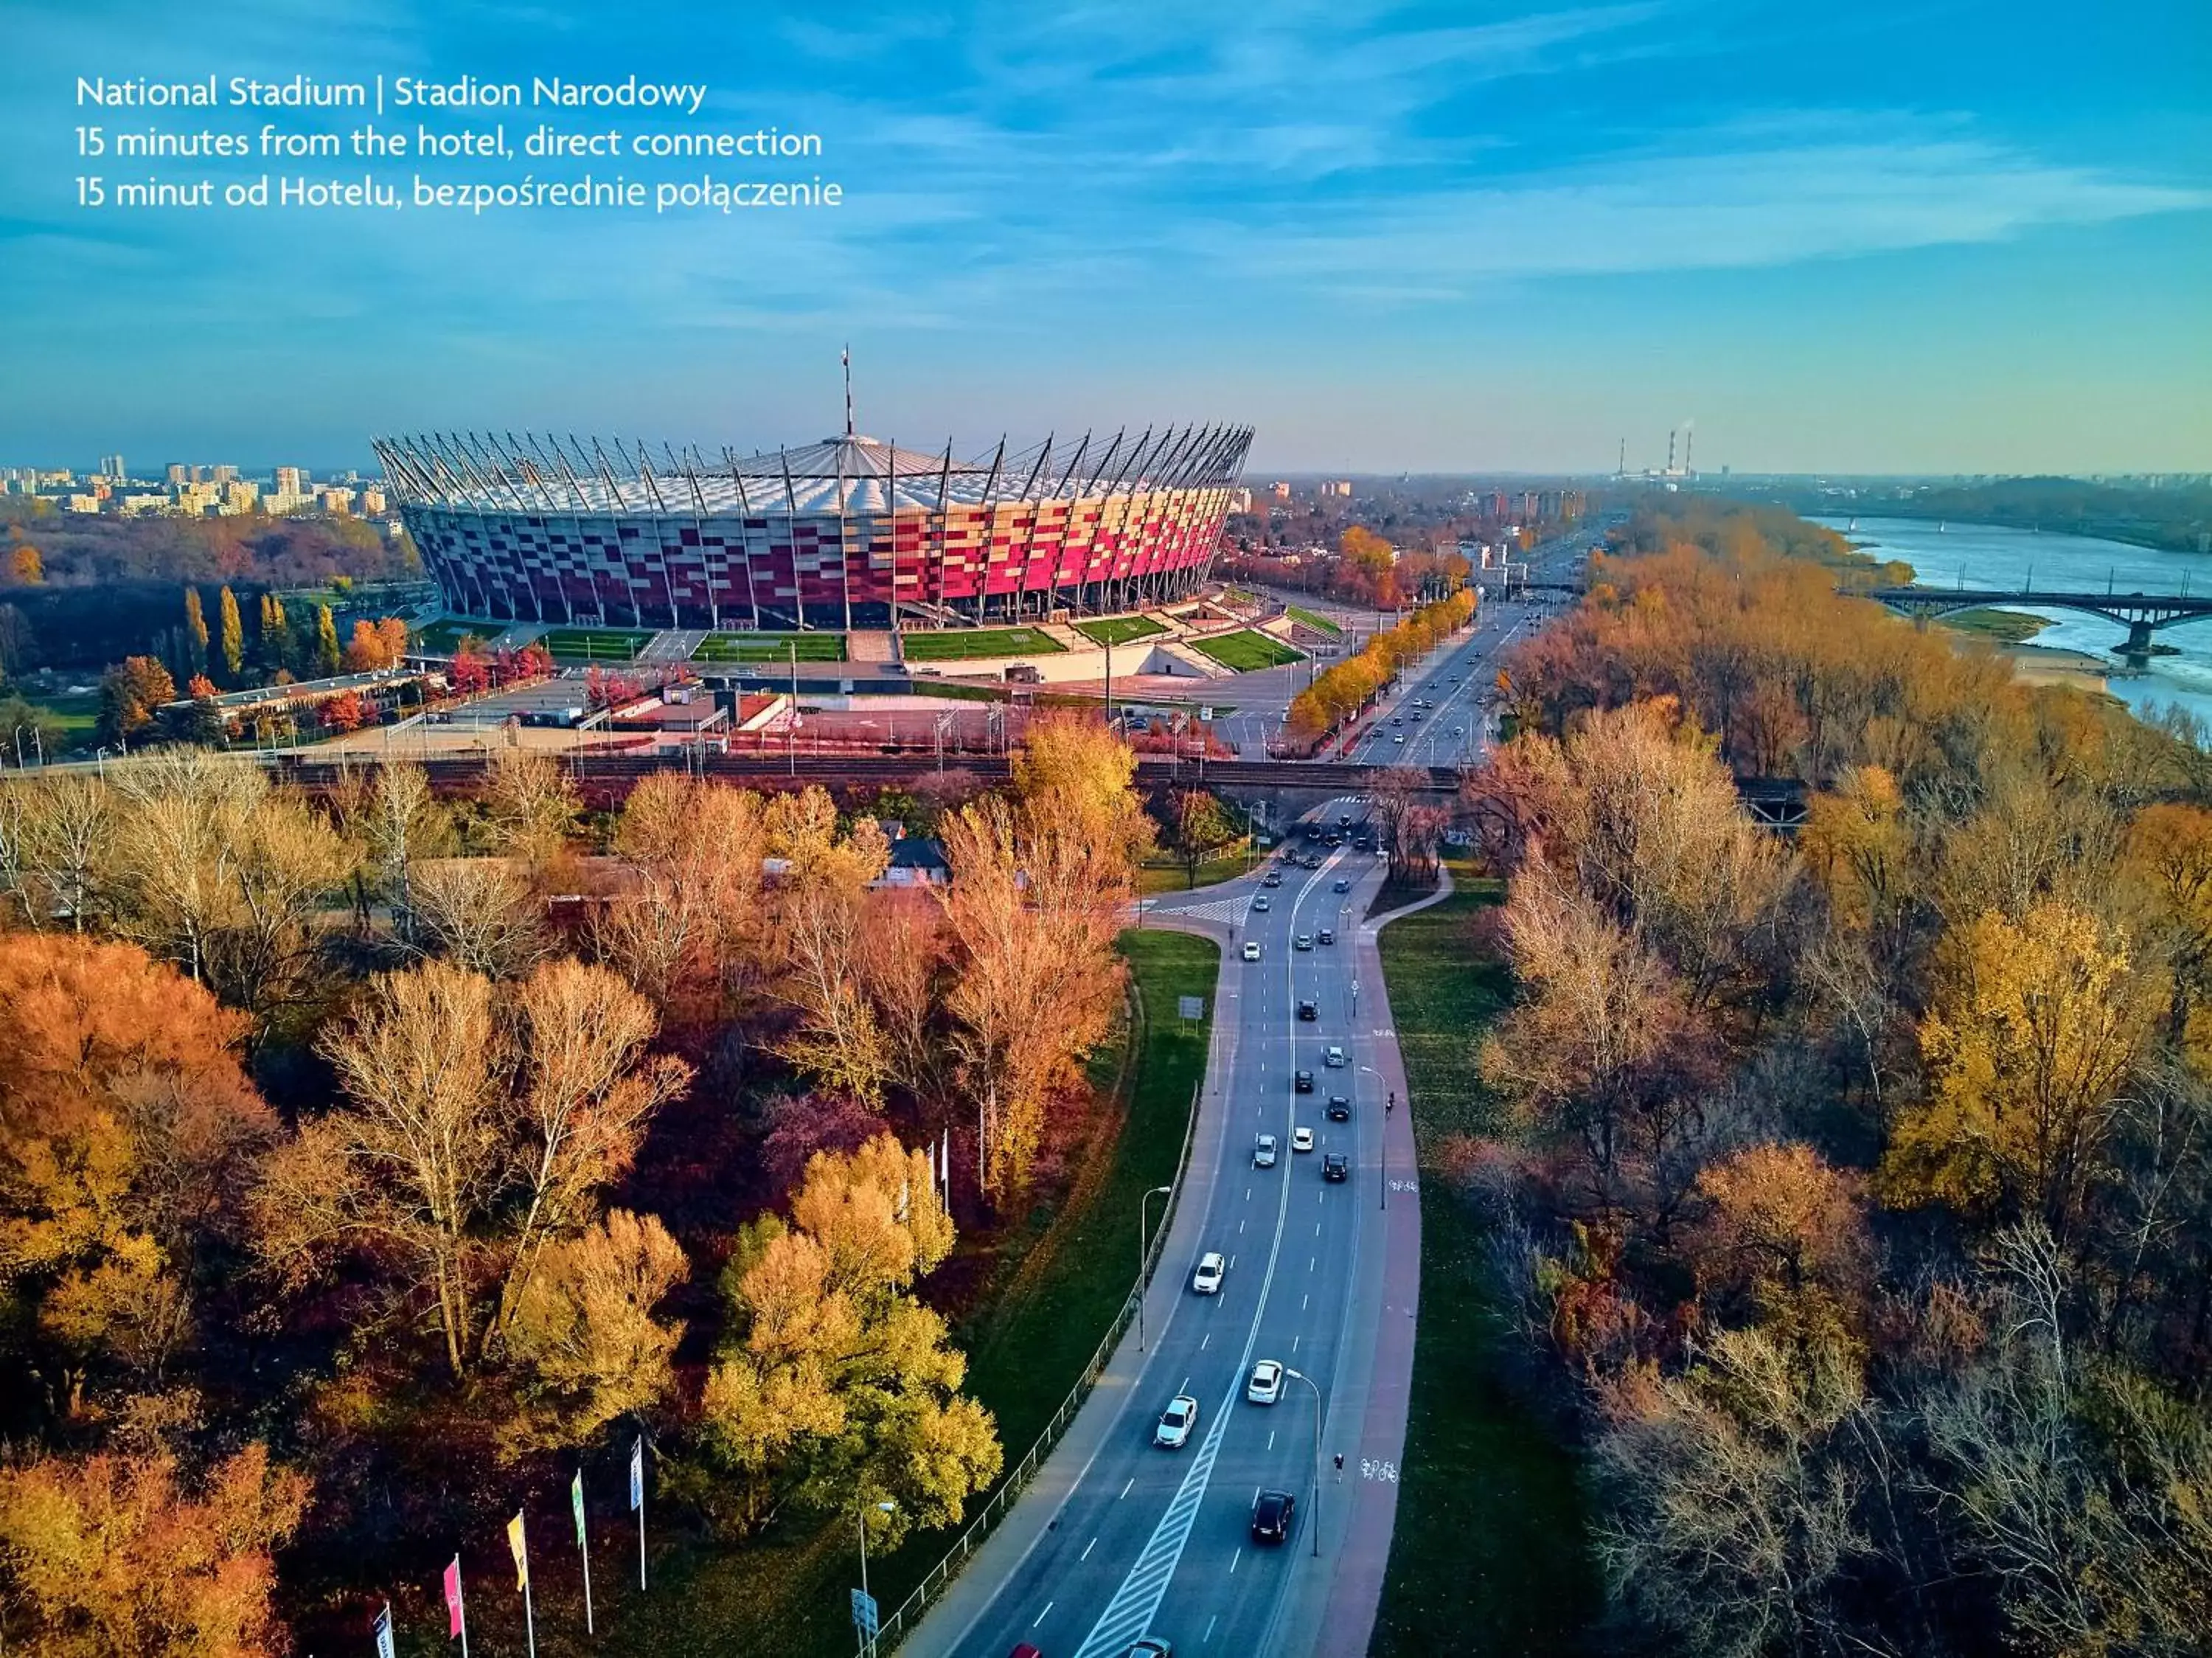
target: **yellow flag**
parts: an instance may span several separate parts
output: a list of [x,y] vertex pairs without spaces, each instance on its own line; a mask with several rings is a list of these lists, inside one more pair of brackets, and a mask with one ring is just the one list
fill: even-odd
[[509,1522],[507,1530],[510,1549],[514,1559],[518,1574],[518,1590],[527,1587],[528,1575],[523,1514],[519,1511]]

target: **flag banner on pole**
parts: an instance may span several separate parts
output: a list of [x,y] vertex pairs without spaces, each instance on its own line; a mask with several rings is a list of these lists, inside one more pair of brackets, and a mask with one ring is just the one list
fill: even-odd
[[577,1539],[580,1547],[586,1545],[586,1526],[584,1496],[580,1469],[573,1477],[571,1490],[572,1507]]
[[524,1516],[520,1510],[517,1514],[509,1522],[507,1528],[507,1539],[518,1574],[518,1590],[527,1588],[528,1575]]
[[395,1658],[395,1647],[392,1610],[387,1600],[373,1624],[373,1632],[378,1658]]
[[641,1435],[635,1441],[629,1464],[629,1504],[633,1511],[641,1511],[644,1499],[644,1469]]
[[459,1559],[457,1554],[444,1571],[444,1595],[449,1615],[449,1639],[462,1636],[465,1629],[465,1614]]

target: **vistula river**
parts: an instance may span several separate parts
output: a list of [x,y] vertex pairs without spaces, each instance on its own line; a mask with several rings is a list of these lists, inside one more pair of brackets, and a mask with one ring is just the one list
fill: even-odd
[[[1826,516],[1814,520],[1838,531],[1874,558],[1902,559],[1914,566],[1920,586],[2019,590],[2024,587],[2080,593],[2212,594],[2212,558],[2156,551],[2106,539],[1968,523],[1890,518]],[[2125,639],[2127,630],[2094,615],[2036,606],[2024,599],[2001,607],[2047,619],[2053,624],[2035,636],[2034,646],[2080,652],[2111,663],[2110,691],[2134,709],[2178,704],[2212,725],[2212,618],[2159,630],[2154,639],[2179,654],[2154,656],[2147,671],[2133,673],[2112,653]]]

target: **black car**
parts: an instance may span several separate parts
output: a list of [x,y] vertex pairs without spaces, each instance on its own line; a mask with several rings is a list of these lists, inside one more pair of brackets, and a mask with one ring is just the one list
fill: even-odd
[[1282,1543],[1290,1536],[1295,1509],[1295,1497],[1291,1493],[1278,1490],[1262,1490],[1255,1499],[1251,1522],[1251,1535],[1255,1542]]
[[1311,1094],[1314,1090],[1314,1075],[1310,1070],[1298,1070],[1294,1074],[1294,1091],[1300,1094]]
[[1333,930],[1325,927],[1319,930],[1316,935],[1317,942],[1323,946],[1333,945],[1335,942],[1335,936]]
[[1310,999],[1303,999],[1298,1002],[1297,1015],[1300,1021],[1312,1021],[1317,1020],[1317,1007],[1316,1003]]
[[1333,884],[1333,891],[1337,893],[1346,893],[1351,890],[1352,881],[1347,878],[1340,878]]
[[1350,1102],[1346,1096],[1340,1094],[1332,1094],[1328,1098],[1325,1113],[1331,1121],[1348,1121],[1351,1112]]
[[1324,1180],[1340,1183],[1348,1180],[1348,1158],[1345,1153],[1331,1152],[1324,1155],[1322,1173]]

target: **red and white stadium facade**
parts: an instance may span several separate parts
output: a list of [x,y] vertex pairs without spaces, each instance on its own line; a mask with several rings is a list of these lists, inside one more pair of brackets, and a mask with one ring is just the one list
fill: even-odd
[[664,627],[767,629],[945,624],[1122,610],[1184,596],[1205,581],[1252,436],[1249,428],[1188,427],[997,449],[973,461],[908,450],[854,435],[743,458],[550,438],[471,435],[377,439],[374,445],[405,523],[450,605],[459,613],[493,619]]

